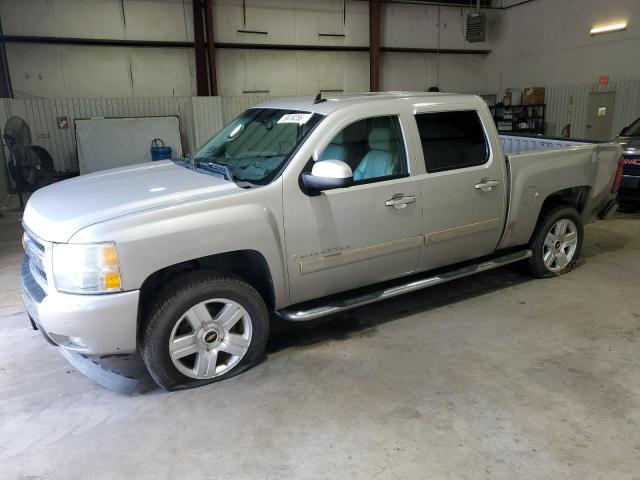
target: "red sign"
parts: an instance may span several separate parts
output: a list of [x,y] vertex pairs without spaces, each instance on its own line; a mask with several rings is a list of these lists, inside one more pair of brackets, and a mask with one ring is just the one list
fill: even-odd
[[608,75],[604,75],[599,77],[599,84],[601,85],[605,85],[609,83],[609,77]]
[[67,116],[63,116],[61,117],[57,117],[57,125],[59,129],[68,129],[69,127],[69,121]]

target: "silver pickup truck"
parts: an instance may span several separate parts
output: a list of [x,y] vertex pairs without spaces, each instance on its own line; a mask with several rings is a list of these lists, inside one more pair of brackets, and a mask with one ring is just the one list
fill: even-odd
[[621,180],[621,150],[619,144],[588,144],[537,137],[499,136],[486,104],[476,96],[395,92],[276,100],[247,110],[216,135],[189,161],[162,161],[105,171],[72,179],[36,191],[23,213],[25,254],[21,273],[24,302],[33,326],[58,347],[85,355],[124,354],[139,351],[153,379],[166,390],[196,386],[233,376],[262,359],[272,316],[292,321],[306,321],[518,261],[526,261],[535,277],[550,277],[571,271],[581,250],[584,224],[616,211],[615,194]]

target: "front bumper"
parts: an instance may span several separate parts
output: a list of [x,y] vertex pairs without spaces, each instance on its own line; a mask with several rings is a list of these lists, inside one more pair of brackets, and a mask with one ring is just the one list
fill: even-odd
[[134,291],[96,295],[76,295],[44,290],[40,284],[35,280],[29,267],[29,259],[25,255],[21,269],[21,288],[24,304],[31,320],[49,341],[65,349],[88,355],[123,354],[136,351],[136,339],[139,291]]
[[640,199],[640,176],[632,175],[623,175],[622,180],[618,194],[618,198],[624,201],[625,200],[629,201],[631,200],[636,201]]

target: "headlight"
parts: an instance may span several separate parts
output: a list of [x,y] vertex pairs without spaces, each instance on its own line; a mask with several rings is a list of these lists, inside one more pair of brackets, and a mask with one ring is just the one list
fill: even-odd
[[54,244],[52,254],[53,274],[57,290],[62,292],[86,294],[115,292],[122,290],[122,283],[120,275],[118,256],[116,247],[113,242],[96,244]]

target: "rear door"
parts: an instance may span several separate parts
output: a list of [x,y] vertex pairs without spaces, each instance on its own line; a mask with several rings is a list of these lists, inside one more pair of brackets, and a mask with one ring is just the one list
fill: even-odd
[[505,160],[490,147],[499,143],[495,129],[485,129],[483,124],[492,121],[486,109],[462,105],[443,112],[441,104],[437,111],[431,106],[417,107],[414,114],[422,159],[426,173],[422,176],[421,187],[423,202],[424,245],[418,270],[427,270],[491,254],[495,251],[503,230],[508,190]]
[[333,126],[318,143],[317,161],[340,160],[349,164],[354,172],[354,186],[325,191],[316,196],[305,193],[299,185],[298,176],[304,171],[310,171],[314,160],[310,159],[304,169],[286,173],[287,177],[284,183],[284,221],[291,302],[296,303],[402,276],[415,271],[422,244],[422,225],[421,182],[411,174],[414,166],[410,162],[412,146],[406,139],[406,121],[412,121],[408,108],[401,122],[400,110],[374,110],[368,109],[366,114],[335,114],[331,121]]

